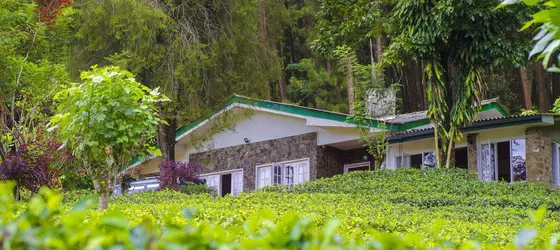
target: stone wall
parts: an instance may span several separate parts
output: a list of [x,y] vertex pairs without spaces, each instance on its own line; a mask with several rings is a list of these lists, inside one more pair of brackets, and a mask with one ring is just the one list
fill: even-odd
[[526,155],[527,177],[527,182],[535,182],[548,184],[552,184],[552,141],[550,137],[546,136],[544,132],[539,128],[530,128],[526,130]]
[[343,174],[343,166],[342,155],[343,151],[339,149],[333,147],[327,146],[319,146],[317,149],[317,161],[318,159],[317,168],[317,178],[331,177],[337,174]]
[[467,146],[468,166],[468,170],[473,173],[477,173],[478,172],[477,163],[478,156],[477,147],[477,134],[471,134],[467,135],[467,141],[468,145]]
[[375,168],[375,161],[373,157],[367,152],[367,148],[363,147],[364,148],[360,148],[343,151],[343,155],[342,158],[343,164],[350,164],[366,162],[370,161],[370,170],[374,170]]
[[301,135],[282,138],[267,141],[250,143],[242,145],[224,148],[193,154],[190,155],[190,161],[200,164],[202,168],[201,174],[237,169],[243,169],[244,172],[243,177],[244,191],[255,189],[255,180],[256,166],[259,165],[305,158],[309,158],[310,168],[310,179],[316,179],[317,175],[317,137],[316,133],[310,133]]
[[344,173],[344,165],[364,162],[369,161],[370,163],[371,170],[373,170],[375,166],[373,157],[367,153],[366,148],[360,148],[348,150],[341,150],[333,147],[327,146],[319,146],[317,152],[318,157],[317,172],[317,178],[331,177],[335,175]]

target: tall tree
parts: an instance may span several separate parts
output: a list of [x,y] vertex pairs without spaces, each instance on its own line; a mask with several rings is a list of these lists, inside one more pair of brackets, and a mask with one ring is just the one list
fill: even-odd
[[4,0],[0,5],[0,68],[0,160],[6,156],[10,151],[18,151],[21,146],[34,141],[39,126],[48,120],[49,110],[52,97],[57,90],[69,80],[65,65],[68,54],[68,47],[71,40],[69,29],[71,21],[71,9],[65,9],[66,13],[61,14],[64,4],[60,3],[55,13],[50,12],[48,18],[44,17],[42,7],[31,0]]
[[256,96],[267,96],[268,84],[261,81],[267,76],[265,58],[258,44],[257,20],[257,8],[243,1],[199,1],[113,0],[90,1],[78,0],[74,5],[77,11],[78,27],[74,64],[78,66],[76,70],[86,68],[93,64],[105,65],[110,64],[118,65],[136,74],[149,87],[161,86],[161,90],[174,102],[159,105],[160,115],[167,123],[158,124],[157,140],[164,160],[174,160],[175,142],[175,132],[180,124],[190,122],[220,103],[234,92]]
[[506,62],[522,62],[528,49],[517,34],[517,28],[528,19],[527,11],[523,8],[493,10],[500,3],[496,1],[477,0],[463,1],[452,0],[438,1],[423,1],[403,0],[397,2],[393,10],[394,32],[395,36],[384,58],[394,64],[403,64],[410,60],[423,60],[425,64],[429,105],[429,116],[435,125],[438,166],[443,166],[439,156],[441,151],[446,160],[445,166],[449,166],[454,141],[461,135],[460,129],[474,120],[477,109],[481,108],[481,103],[486,87],[481,73],[485,67]]

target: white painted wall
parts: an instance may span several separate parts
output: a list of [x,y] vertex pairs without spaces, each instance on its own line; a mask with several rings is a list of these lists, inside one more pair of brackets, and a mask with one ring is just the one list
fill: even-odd
[[[223,148],[245,144],[244,138],[249,139],[250,143],[266,141],[286,137],[316,132],[318,146],[350,141],[359,139],[360,135],[359,131],[355,128],[351,127],[337,127],[338,123],[335,122],[330,125],[319,119],[313,119],[309,121],[304,117],[296,117],[275,113],[256,110],[250,113],[244,112],[243,108],[239,107],[232,108],[233,115],[231,119],[233,119],[234,127],[230,130],[223,131],[208,138],[198,149],[193,146],[191,142],[191,136],[202,137],[208,133],[208,127],[210,123],[204,125],[191,134],[184,137],[176,144],[176,160],[185,162],[189,162],[189,155],[197,152]],[[157,171],[157,166],[159,163],[159,157],[140,166],[142,174]],[[328,126],[316,126],[320,122]]]
[[[386,154],[386,168],[391,169],[396,169],[396,157],[407,155],[412,155],[426,152],[430,152],[435,151],[435,143],[433,138],[419,140],[400,143],[392,144],[389,145]],[[464,135],[462,139],[456,143],[456,147],[467,147],[466,135]]]
[[[404,155],[411,155],[426,152],[434,151],[435,147],[433,138],[388,145],[387,154],[386,167],[390,169],[396,169],[396,157]],[[511,126],[513,127],[508,127],[485,130],[477,132],[477,148],[480,148],[480,144],[484,143],[505,141],[520,138],[525,138],[525,131],[528,126]],[[456,147],[467,147],[466,134],[464,134],[462,139],[456,143]]]

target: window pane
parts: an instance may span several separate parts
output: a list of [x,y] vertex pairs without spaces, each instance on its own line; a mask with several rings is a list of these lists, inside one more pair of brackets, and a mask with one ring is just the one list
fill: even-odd
[[525,143],[525,139],[511,140],[511,148],[512,172],[513,176],[512,181],[522,181],[526,180],[526,162]]
[[398,168],[402,167],[402,157],[398,156],[400,157],[396,157],[396,166],[394,167]]
[[282,167],[278,165],[277,165],[272,168],[274,168],[273,175],[273,184],[276,185],[281,185],[282,183]]
[[429,153],[424,153],[423,160],[423,164],[425,167],[429,167],[432,168],[436,166],[436,160],[435,153],[433,152],[427,152]]
[[487,181],[495,180],[495,145],[493,144],[482,144],[481,147],[481,179]]
[[289,165],[285,167],[285,184],[288,186],[292,186],[294,183],[294,167],[290,165]]

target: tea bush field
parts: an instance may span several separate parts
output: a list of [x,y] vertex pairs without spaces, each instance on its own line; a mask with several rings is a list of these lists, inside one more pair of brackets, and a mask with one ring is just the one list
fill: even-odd
[[[384,249],[391,244],[409,245],[417,248],[437,246],[453,248],[460,246],[470,248],[523,248],[524,243],[532,239],[531,247],[554,248],[555,240],[554,236],[558,235],[560,193],[545,186],[522,183],[509,184],[494,182],[481,182],[464,170],[410,170],[357,172],[314,181],[289,189],[281,187],[269,187],[257,192],[244,193],[237,197],[219,197],[206,194],[188,195],[172,191],[149,192],[118,197],[111,200],[108,211],[101,213],[92,207],[85,210],[82,220],[91,226],[118,223],[129,232],[138,225],[154,235],[154,241],[163,242],[172,229],[198,231],[210,230],[209,235],[198,235],[208,242],[220,242],[241,248],[251,239],[260,240],[260,246],[292,246],[289,234],[300,235],[292,239],[301,240],[310,247],[312,241],[329,239],[327,245],[340,247]],[[64,211],[75,211],[75,201],[81,195],[74,193],[60,199],[66,202],[54,220],[65,221]],[[271,243],[273,232],[280,233],[281,243]],[[19,206],[18,211],[34,208],[31,203]]]

